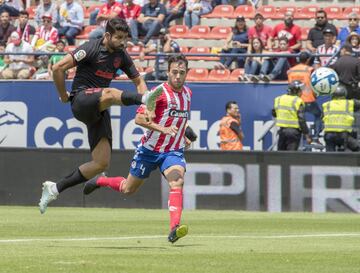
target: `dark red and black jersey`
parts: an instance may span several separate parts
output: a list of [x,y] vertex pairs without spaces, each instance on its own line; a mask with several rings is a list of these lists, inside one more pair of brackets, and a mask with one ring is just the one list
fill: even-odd
[[125,50],[122,50],[110,53],[102,43],[103,39],[102,37],[101,39],[91,40],[85,43],[72,52],[71,53],[77,66],[76,74],[75,75],[72,86],[72,90],[78,90],[92,88],[102,88],[109,87],[112,80],[116,75],[116,71],[120,69],[131,79],[138,78],[139,74],[131,58]]

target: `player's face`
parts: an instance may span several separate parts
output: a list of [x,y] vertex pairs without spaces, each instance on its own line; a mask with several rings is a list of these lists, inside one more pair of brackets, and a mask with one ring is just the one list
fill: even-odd
[[185,81],[187,73],[187,69],[185,63],[183,62],[174,62],[176,63],[171,63],[169,72],[168,73],[168,80],[169,84],[173,89],[177,90],[181,90]]
[[235,118],[240,118],[239,106],[236,104],[231,104],[231,108],[228,111],[229,115]]
[[113,51],[119,51],[125,49],[128,38],[128,34],[124,32],[120,31],[116,31],[115,33],[111,35],[110,33],[105,33],[105,39],[107,39],[107,47]]

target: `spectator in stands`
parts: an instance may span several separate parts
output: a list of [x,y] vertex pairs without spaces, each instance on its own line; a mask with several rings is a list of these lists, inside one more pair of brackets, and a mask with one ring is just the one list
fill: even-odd
[[[280,80],[287,80],[287,71],[290,67],[290,65],[287,57],[272,57],[274,58],[265,59],[262,66],[260,71],[259,80],[261,80],[265,82],[268,82],[275,79]],[[279,48],[277,52],[275,53],[284,54],[290,54],[289,45],[288,39],[284,36],[283,36],[278,39]]]
[[211,12],[213,8],[211,0],[186,0],[186,10],[184,14],[185,25],[189,28],[192,28],[192,26],[201,24],[200,23],[200,16],[203,15],[207,14]]
[[[31,66],[34,61],[34,56],[30,55],[4,55],[4,62],[9,65],[2,73],[4,79],[28,79],[30,76],[30,72]],[[22,41],[20,35],[14,30],[9,38],[9,42],[5,49],[5,53],[32,53],[33,50],[30,44],[25,41]]]
[[346,43],[350,44],[352,47],[353,53],[356,57],[360,57],[360,36],[359,34],[355,32],[351,32],[347,38],[346,41]]
[[[49,79],[52,79],[52,69],[53,65],[60,61],[61,60],[66,56],[64,55],[52,55],[50,59],[49,58],[48,67],[48,71]],[[60,53],[64,52],[65,46],[65,42],[61,39],[57,41],[56,46],[56,52]]]
[[[130,45],[135,45],[139,44],[142,45],[146,45],[151,38],[158,35],[162,26],[162,24],[166,14],[166,10],[164,5],[157,0],[149,0],[151,1],[142,8],[140,16],[134,20],[130,20],[130,25],[132,40]],[[139,42],[139,35],[145,35],[143,42]]]
[[347,91],[347,99],[360,99],[360,90],[359,86],[360,78],[360,59],[352,55],[353,51],[352,50],[352,46],[346,43],[341,47],[340,56],[336,62],[331,66],[337,73],[339,77],[339,82],[346,87]]
[[284,22],[277,24],[274,28],[271,35],[271,41],[268,46],[270,51],[277,46],[274,44],[275,40],[278,40],[278,44],[280,42],[279,38],[286,37],[288,41],[289,50],[293,52],[299,52],[302,45],[301,44],[301,28],[297,25],[293,23],[294,17],[293,12],[291,11],[287,11],[284,16]]
[[14,8],[19,11],[23,11],[24,9],[24,2],[21,0],[6,0],[8,6],[10,6]]
[[296,80],[302,82],[304,85],[301,96],[301,98],[305,104],[305,113],[311,113],[314,117],[314,133],[312,137],[313,142],[319,144],[319,135],[322,130],[322,123],[321,119],[322,112],[316,100],[316,96],[311,86],[310,81],[310,76],[314,69],[313,67],[309,65],[311,60],[311,55],[306,51],[302,51],[299,56],[299,64],[298,64],[291,68],[287,71],[289,84]]
[[355,12],[353,12],[348,15],[348,18],[349,22],[348,26],[343,27],[340,31],[337,38],[337,45],[343,46],[346,40],[346,39],[351,32],[355,32],[359,34],[360,34],[359,19],[359,17],[357,13]]
[[[143,60],[146,54],[159,52],[164,53],[180,53],[180,47],[178,43],[170,37],[171,36],[167,33],[160,35],[159,39],[160,43],[156,40],[150,40],[153,42],[147,45],[140,53],[140,60]],[[158,57],[158,73],[157,78],[162,81],[168,80],[168,76],[167,74],[168,70],[167,63],[167,58],[163,57]],[[145,81],[152,80],[156,80],[156,70],[145,74],[144,79]]]
[[166,16],[163,24],[165,28],[168,28],[171,21],[176,20],[174,19],[182,18],[184,14],[185,10],[185,0],[164,0],[164,2],[166,10]]
[[234,1],[228,0],[215,0],[215,5],[232,5],[234,3],[235,6],[244,5],[246,5],[248,1],[246,0],[238,0]]
[[89,39],[94,39],[101,38],[105,32],[105,27],[108,20],[117,16],[121,14],[122,6],[122,5],[114,0],[108,0],[106,4],[104,4],[100,7],[99,12],[96,18],[96,21],[98,25],[98,27],[89,34]]
[[[4,56],[2,55],[0,55],[0,79],[3,79],[2,72],[7,66],[7,65],[4,61]],[[0,53],[4,53],[5,52],[6,44],[4,41],[1,41],[0,44]]]
[[[249,46],[248,34],[247,31],[248,29],[244,18],[245,17],[241,16],[236,19],[235,25],[232,31],[226,40],[225,45],[220,53],[229,53],[233,54],[240,53],[246,53]],[[237,57],[221,57],[220,63],[224,65],[224,68],[230,68],[233,61],[237,60],[237,68],[243,68],[245,63],[245,57]]]
[[2,11],[0,14],[0,41],[3,41],[7,43],[8,39],[12,32],[16,31],[16,27],[10,23],[10,16],[9,12],[5,11]]
[[69,45],[75,45],[75,38],[81,31],[83,26],[84,18],[84,12],[82,6],[73,0],[66,0],[66,3],[61,4],[60,9],[60,22],[59,37],[64,35]]
[[[316,53],[319,54],[332,54],[332,55],[336,54],[339,50],[338,46],[335,45],[335,34],[332,29],[328,28],[329,29],[324,29],[323,33],[324,37],[324,44],[321,45],[317,47]],[[326,66],[331,65],[335,63],[337,59],[337,57],[331,57],[324,56],[320,57],[316,57],[314,61],[314,68],[318,68],[322,66]]]
[[1,14],[5,11],[10,15],[8,16],[17,17],[19,16],[19,10],[6,3],[5,0],[0,0],[0,14]]
[[139,16],[141,12],[142,7],[136,4],[135,4],[133,0],[124,0],[121,13],[119,16],[124,19],[125,19],[129,25],[131,20],[136,20]]
[[329,23],[327,19],[327,12],[321,9],[316,12],[316,22],[314,26],[309,31],[306,43],[306,47],[310,52],[315,53],[318,46],[324,44],[324,38],[323,31],[326,29],[331,29],[335,34],[337,37],[337,29],[333,24]]
[[23,40],[29,43],[32,37],[31,36],[35,34],[36,31],[34,27],[29,22],[29,13],[26,11],[21,11],[19,17],[19,23],[18,21],[17,31],[20,35],[22,40]]
[[[249,28],[248,33],[249,40],[249,44],[251,44],[251,41],[255,38],[260,38],[262,42],[262,43],[265,47],[269,47],[271,40],[272,28],[269,26],[264,24],[264,18],[262,14],[260,13],[256,13],[254,17],[255,25]],[[251,50],[250,47],[249,50]]]
[[[266,59],[269,59],[269,57],[262,57],[258,56],[260,57],[248,57],[246,58],[245,67],[245,72],[244,76],[239,76],[239,81],[251,81],[256,82],[260,79],[256,76],[260,74],[261,67]],[[250,45],[250,49],[249,53],[252,54],[261,54],[266,53],[265,50],[264,45],[261,39],[257,37],[253,38]]]
[[44,14],[42,18],[43,19],[42,24],[38,29],[32,40],[31,46],[32,45],[36,50],[43,51],[54,51],[56,44],[58,40],[58,31],[52,24],[52,18],[50,14]]
[[51,15],[52,19],[52,23],[55,27],[58,22],[58,8],[56,3],[52,2],[52,0],[43,0],[41,4],[36,8],[34,18],[37,24],[37,26],[40,26],[42,23],[42,18],[44,14],[46,14]]

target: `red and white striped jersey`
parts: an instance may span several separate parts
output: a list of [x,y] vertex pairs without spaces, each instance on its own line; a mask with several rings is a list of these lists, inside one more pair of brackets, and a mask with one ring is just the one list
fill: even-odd
[[[153,121],[153,122],[165,127],[168,127],[173,125],[177,127],[178,131],[175,137],[151,130],[146,130],[146,131],[141,140],[141,145],[150,150],[156,152],[167,152],[185,148],[185,138],[184,134],[188,118],[189,118],[192,92],[188,87],[184,86],[180,92],[175,91],[166,83],[160,84],[163,88],[163,93],[157,98],[155,112],[156,116]],[[140,113],[144,112],[144,106],[140,106],[137,112]]]
[[54,27],[53,26],[50,30],[46,30],[44,26],[41,26],[37,31],[35,35],[36,35],[40,38],[38,39],[42,39],[46,41],[50,41],[53,43],[51,44],[56,44],[58,40],[58,30]]

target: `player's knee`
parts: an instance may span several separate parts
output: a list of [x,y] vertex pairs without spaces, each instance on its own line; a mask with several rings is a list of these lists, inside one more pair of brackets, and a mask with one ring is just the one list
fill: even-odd
[[174,180],[169,181],[169,184],[170,188],[182,188],[184,183],[184,178],[181,176],[179,176],[173,179]]
[[95,162],[96,169],[98,172],[99,173],[103,172],[109,169],[109,165],[110,165],[108,161],[99,161]]
[[126,195],[130,195],[134,194],[137,190],[137,188],[131,187],[125,185],[122,189],[122,193]]

